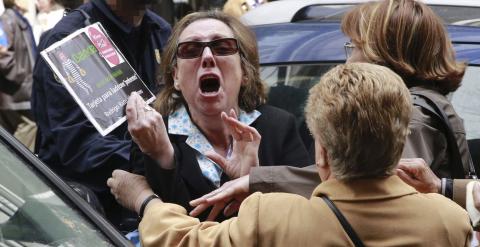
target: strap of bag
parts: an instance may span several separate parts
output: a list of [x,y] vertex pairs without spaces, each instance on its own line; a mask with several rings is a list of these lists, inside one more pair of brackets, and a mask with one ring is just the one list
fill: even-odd
[[325,202],[327,205],[333,212],[334,213],[344,229],[356,247],[363,247],[365,246],[347,220],[340,211],[335,205],[327,196],[323,195],[321,197]]
[[[417,93],[411,93],[413,102],[414,105],[422,108],[428,111],[435,117],[439,119],[443,125],[446,132],[445,134],[447,139],[449,152],[451,158],[450,161],[450,165],[453,169],[454,173],[454,178],[463,178],[476,179],[476,174],[472,159],[469,156],[469,160],[468,164],[464,164],[462,160],[458,145],[450,122],[444,111],[432,100],[425,95]],[[463,170],[459,169],[463,168]]]

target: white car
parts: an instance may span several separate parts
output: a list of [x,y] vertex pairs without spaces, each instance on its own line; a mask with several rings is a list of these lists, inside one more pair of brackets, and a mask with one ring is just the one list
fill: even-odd
[[[258,25],[280,23],[303,21],[311,21],[315,20],[334,21],[340,20],[345,12],[349,10],[356,5],[370,1],[372,0],[283,0],[266,3],[248,12],[241,17],[242,21],[248,25]],[[467,25],[479,25],[478,19],[480,19],[480,0],[422,0],[427,4],[448,24]]]

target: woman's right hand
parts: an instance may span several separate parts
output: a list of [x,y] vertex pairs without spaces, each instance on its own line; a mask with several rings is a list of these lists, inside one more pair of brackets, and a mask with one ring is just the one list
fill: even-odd
[[172,169],[174,164],[173,160],[174,154],[173,146],[170,142],[164,122],[161,114],[151,107],[150,108],[137,92],[133,92],[128,100],[126,108],[126,113],[128,124],[128,130],[130,133],[134,142],[139,146],[140,150],[158,162],[163,169]]

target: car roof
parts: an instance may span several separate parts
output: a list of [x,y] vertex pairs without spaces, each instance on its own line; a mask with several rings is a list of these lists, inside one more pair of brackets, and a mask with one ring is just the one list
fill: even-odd
[[[342,4],[358,4],[373,1],[371,0],[284,0],[278,1],[269,2],[245,13],[240,19],[247,25],[255,25],[279,23],[291,22],[297,12],[301,10],[302,8],[313,5]],[[423,2],[429,5],[463,6],[480,7],[480,0],[457,0],[453,1],[449,0],[423,0]]]
[[[345,56],[343,45],[347,38],[340,30],[340,22],[328,23],[308,22],[306,23],[287,23],[253,26],[251,27],[256,34],[259,46],[260,62],[263,65],[276,64],[307,63],[330,62],[335,63],[344,62]],[[447,28],[456,51],[457,59],[461,61],[466,61],[473,65],[480,65],[480,27],[474,27],[454,26],[450,25]]]

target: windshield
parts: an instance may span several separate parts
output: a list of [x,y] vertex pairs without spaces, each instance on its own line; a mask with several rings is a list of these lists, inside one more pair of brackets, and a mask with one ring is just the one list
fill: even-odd
[[94,228],[92,224],[83,217],[68,200],[62,199],[60,190],[59,192],[37,172],[19,157],[2,142],[0,143],[0,246],[112,246],[101,232]]

